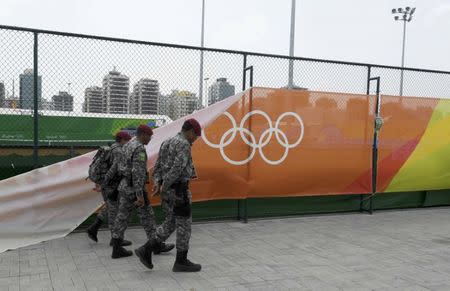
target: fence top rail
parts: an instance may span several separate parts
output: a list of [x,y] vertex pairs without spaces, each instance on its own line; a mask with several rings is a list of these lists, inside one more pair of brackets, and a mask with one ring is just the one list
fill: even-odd
[[7,30],[11,30],[35,33],[42,34],[46,34],[80,38],[101,40],[108,41],[127,43],[139,44],[174,48],[198,50],[213,52],[236,54],[251,56],[256,56],[278,58],[292,60],[306,61],[326,63],[357,66],[372,67],[410,71],[426,72],[427,73],[450,74],[450,71],[437,70],[405,67],[404,68],[396,66],[383,65],[368,63],[353,62],[334,60],[299,57],[292,57],[285,55],[263,53],[244,51],[224,49],[213,48],[164,43],[127,39],[84,34],[55,31],[31,28],[4,25],[0,25],[0,29]]

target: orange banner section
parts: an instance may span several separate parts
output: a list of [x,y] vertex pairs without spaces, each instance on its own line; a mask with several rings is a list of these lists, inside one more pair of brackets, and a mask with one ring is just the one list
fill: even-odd
[[193,148],[193,158],[200,178],[192,183],[193,201],[255,197],[298,196],[369,193],[371,188],[370,177],[355,183],[371,166],[371,150],[373,131],[373,116],[369,113],[374,111],[374,97],[362,95],[331,93],[281,89],[253,88],[245,93],[238,101],[205,129],[202,139],[197,141]]
[[[279,122],[278,128],[287,135],[287,140],[274,136],[264,149],[265,155],[272,160],[280,159],[286,153],[286,160],[275,166],[269,164],[259,155],[255,157],[250,169],[250,182],[252,186],[248,197],[260,197],[279,196],[279,192],[286,196],[326,195],[333,194],[357,194],[370,192],[371,186],[370,178],[349,187],[371,164],[371,147],[373,132],[372,124],[373,116],[368,114],[374,110],[374,99],[365,95],[359,95],[287,90],[271,90],[254,92],[252,109],[270,112],[274,123]],[[267,121],[256,116],[252,128],[258,137],[267,126]],[[300,135],[304,135],[300,143],[296,145]],[[286,144],[292,145],[287,153]],[[301,125],[297,116],[303,120]],[[294,114],[285,114],[290,111]]]

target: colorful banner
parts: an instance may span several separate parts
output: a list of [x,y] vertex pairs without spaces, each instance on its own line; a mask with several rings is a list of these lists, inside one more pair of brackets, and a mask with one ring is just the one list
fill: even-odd
[[379,159],[378,173],[380,177],[379,189],[383,192],[396,192],[426,190],[450,189],[450,99],[437,99],[383,96],[382,109],[382,114],[387,120],[380,136],[380,147],[384,152],[384,156]]
[[[373,130],[375,97],[365,95],[264,88],[253,88],[155,130],[153,139],[147,147],[149,171],[152,171],[161,143],[179,132],[185,119],[192,117],[197,118],[203,126],[203,136],[193,145],[193,156],[199,178],[192,183],[193,201],[223,199],[352,194],[371,193],[371,177]],[[101,196],[92,190],[93,184],[85,180],[93,152],[85,155],[26,173],[0,182],[0,251],[15,248],[66,235],[81,223],[102,204]],[[385,122],[380,132],[378,172],[378,192],[450,189],[450,100],[406,97],[382,96],[381,114]],[[158,197],[151,199],[155,206],[158,202]],[[152,185],[148,184],[150,194]]]
[[195,200],[205,200],[231,198],[324,195],[348,193],[360,194],[370,192],[370,179],[354,183],[371,165],[371,146],[373,133],[372,124],[373,98],[365,95],[358,95],[278,89],[253,88],[204,130],[203,138],[194,145],[193,155],[199,178],[191,184]]
[[[385,121],[381,129],[379,137],[378,177],[377,192],[400,192],[430,190],[450,189],[450,99],[445,99],[389,96],[381,96],[381,115]],[[358,180],[359,184],[371,177],[371,168],[367,170]]]

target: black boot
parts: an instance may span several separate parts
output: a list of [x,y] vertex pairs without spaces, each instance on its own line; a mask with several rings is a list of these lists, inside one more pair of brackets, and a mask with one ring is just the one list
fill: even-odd
[[161,243],[158,242],[154,239],[150,240],[148,240],[147,243],[135,250],[135,254],[139,257],[141,263],[145,265],[147,268],[151,269],[153,268],[152,259],[152,252],[155,250],[159,250],[161,247]]
[[112,258],[115,259],[119,258],[132,256],[132,252],[127,250],[121,246],[121,239],[119,238],[115,239],[114,237],[112,240],[112,245],[113,249],[112,254]]
[[173,272],[197,272],[201,270],[201,266],[202,265],[193,263],[187,259],[187,257],[188,251],[177,251],[176,261],[175,262],[173,268]]
[[162,246],[158,249],[153,250],[153,253],[156,255],[162,253],[168,252],[172,250],[175,246],[173,243],[166,243],[162,242],[161,245]]
[[[120,245],[120,246],[125,247],[123,246],[128,246],[132,245],[132,242],[124,239],[119,239],[121,240]],[[110,246],[113,246],[113,239],[111,239],[110,244]]]
[[97,237],[98,231],[103,223],[103,221],[97,217],[92,225],[88,227],[88,228],[86,231],[88,235],[88,237],[92,240],[96,242],[98,242],[98,238]]

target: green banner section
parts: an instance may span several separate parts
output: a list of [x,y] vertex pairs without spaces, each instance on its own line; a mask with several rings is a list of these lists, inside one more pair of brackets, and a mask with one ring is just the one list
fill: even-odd
[[[124,128],[134,134],[134,128],[141,124],[147,124],[153,127],[155,126],[155,120],[151,119],[104,118],[100,117],[43,116],[40,116],[38,120],[39,130],[39,138],[40,144],[48,144],[54,142],[67,144],[77,141],[87,142],[88,141],[107,141],[112,139],[116,132]],[[26,115],[0,115],[0,145],[29,145],[33,143],[34,122],[32,116]]]

